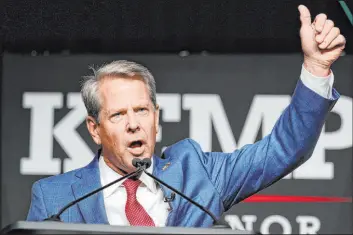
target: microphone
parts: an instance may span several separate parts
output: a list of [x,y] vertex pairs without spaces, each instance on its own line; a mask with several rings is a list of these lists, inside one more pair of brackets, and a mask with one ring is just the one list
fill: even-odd
[[134,158],[132,161],[132,165],[136,167],[137,168],[143,167],[144,169],[144,170],[150,167],[151,165],[151,159],[149,158],[139,159],[141,158]]
[[148,158],[149,162],[134,158],[132,162],[133,164],[137,169],[137,170],[122,177],[110,183],[91,192],[71,202],[62,208],[58,213],[51,216],[43,220],[46,221],[51,221],[62,222],[59,216],[69,208],[81,201],[108,187],[117,183],[127,178],[133,177],[138,175],[148,168],[151,164],[151,160],[149,159]]
[[164,202],[170,202],[174,201],[175,197],[175,193],[174,192],[170,194],[172,195],[169,197],[164,197]]
[[[132,161],[136,160],[135,162],[136,166],[145,166],[142,168],[143,172],[158,182],[182,197],[191,203],[196,206],[207,214],[213,219],[214,223],[215,226],[219,227],[223,227],[230,228],[230,226],[228,225],[219,224],[217,219],[215,215],[211,213],[208,209],[201,205],[171,186],[154,176],[146,171],[146,169],[151,165],[151,161],[148,157],[143,159],[135,159]],[[175,194],[171,194],[171,197],[164,200],[168,202],[174,200],[175,196]]]

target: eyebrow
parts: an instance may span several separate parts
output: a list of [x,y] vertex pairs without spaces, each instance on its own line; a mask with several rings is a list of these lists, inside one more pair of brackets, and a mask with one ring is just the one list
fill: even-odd
[[119,112],[121,112],[125,110],[123,109],[109,109],[111,110],[107,110],[106,109],[105,114],[110,118],[115,114]]
[[[106,110],[106,112],[109,116],[114,114],[118,112],[125,111],[128,109],[124,108],[111,108],[113,109]],[[132,109],[133,107],[133,109],[141,107],[148,107],[150,106],[149,103],[138,103],[140,104],[133,105]]]

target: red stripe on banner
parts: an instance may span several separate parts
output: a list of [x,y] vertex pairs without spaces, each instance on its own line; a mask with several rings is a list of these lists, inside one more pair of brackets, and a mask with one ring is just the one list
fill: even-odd
[[254,195],[244,200],[244,202],[254,202],[258,203],[265,202],[348,202],[352,203],[352,198],[350,197],[331,197],[311,196],[291,196],[271,195]]

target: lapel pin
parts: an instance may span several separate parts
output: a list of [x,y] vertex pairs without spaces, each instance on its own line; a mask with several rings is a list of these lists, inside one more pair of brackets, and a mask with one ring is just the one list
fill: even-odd
[[169,161],[167,164],[166,162],[166,166],[165,164],[162,169],[163,171],[167,169],[171,164]]

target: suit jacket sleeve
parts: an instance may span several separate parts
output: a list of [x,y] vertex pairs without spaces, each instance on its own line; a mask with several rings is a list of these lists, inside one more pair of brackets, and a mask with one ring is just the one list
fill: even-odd
[[339,96],[338,92],[334,89],[332,99],[325,99],[308,88],[299,80],[289,105],[279,118],[270,134],[256,143],[247,145],[231,153],[221,153],[213,152],[209,153],[199,152],[200,157],[212,183],[222,199],[225,211],[235,204],[272,184],[282,178],[304,162],[311,156],[320,134],[327,115],[334,105]]
[[27,221],[41,221],[48,217],[44,202],[43,197],[41,186],[39,181],[38,181],[34,183],[32,187],[32,192],[30,208],[27,217]]

